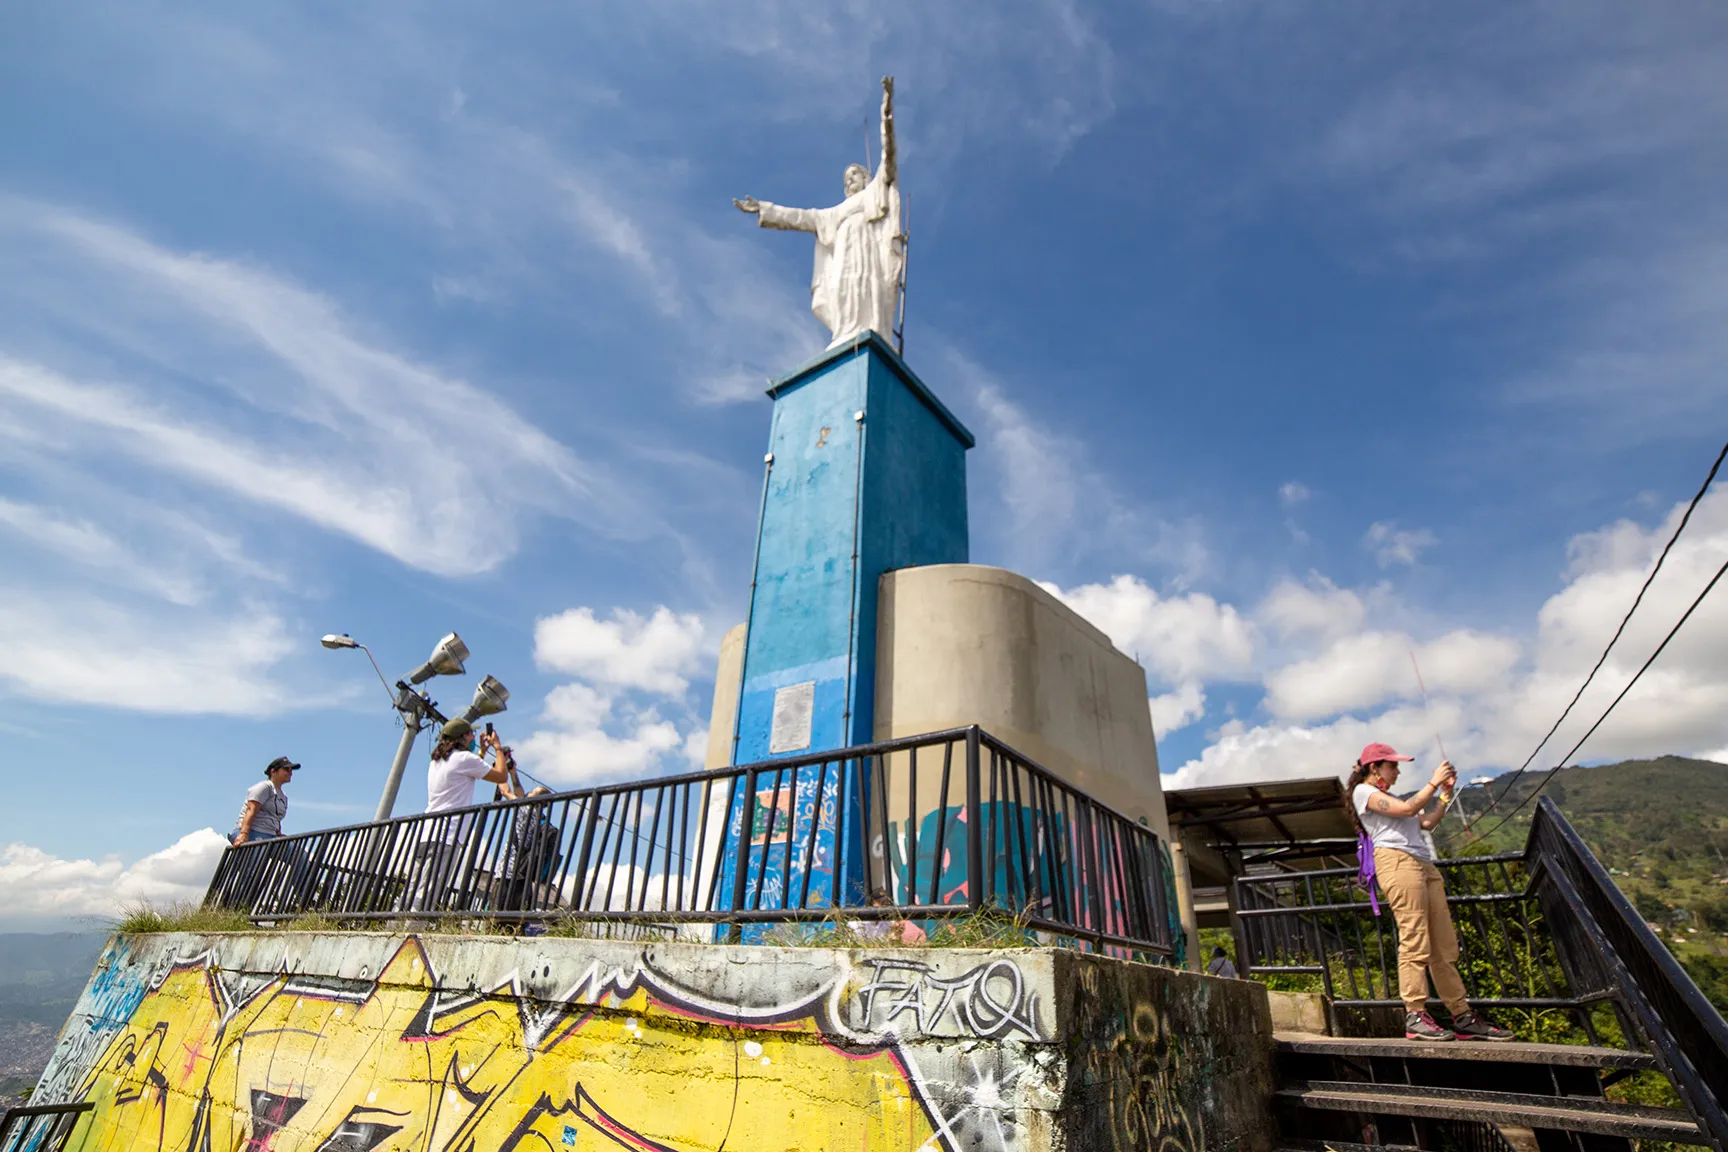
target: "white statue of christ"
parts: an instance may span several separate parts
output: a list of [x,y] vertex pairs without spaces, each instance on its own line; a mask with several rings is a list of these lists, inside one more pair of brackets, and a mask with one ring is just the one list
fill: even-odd
[[813,313],[832,331],[831,348],[870,329],[892,342],[905,258],[892,117],[893,77],[884,77],[881,116],[882,158],[874,177],[862,164],[849,165],[844,174],[845,199],[834,207],[814,209],[791,208],[748,197],[734,202],[740,210],[757,215],[760,227],[811,232],[817,237],[811,292]]

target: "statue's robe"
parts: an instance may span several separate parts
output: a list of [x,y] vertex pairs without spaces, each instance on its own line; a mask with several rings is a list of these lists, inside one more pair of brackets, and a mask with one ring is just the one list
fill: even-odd
[[904,255],[900,234],[900,198],[897,183],[888,182],[881,167],[866,187],[831,208],[798,209],[760,201],[757,221],[761,227],[812,232],[817,237],[811,292],[813,313],[832,331],[831,348],[869,329],[892,341]]

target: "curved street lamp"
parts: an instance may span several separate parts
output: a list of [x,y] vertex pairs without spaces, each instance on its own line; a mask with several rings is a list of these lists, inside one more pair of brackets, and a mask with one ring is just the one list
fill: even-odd
[[[321,639],[322,646],[334,650],[358,648],[366,653],[391,699],[392,707],[401,714],[404,730],[375,817],[376,823],[388,820],[391,816],[408,757],[419,732],[431,721],[442,724],[446,719],[428,695],[415,687],[439,675],[462,675],[471,652],[459,636],[453,632],[440,639],[430,658],[397,684],[392,693],[368,647],[346,634],[328,634]],[[471,723],[479,717],[505,711],[510,692],[495,677],[487,676],[476,689],[472,703],[459,716]]]

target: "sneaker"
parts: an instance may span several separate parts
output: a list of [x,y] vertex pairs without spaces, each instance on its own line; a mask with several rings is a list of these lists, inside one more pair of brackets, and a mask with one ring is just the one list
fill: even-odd
[[1457,1040],[1510,1041],[1516,1039],[1514,1033],[1485,1019],[1476,1011],[1468,1011],[1454,1017],[1452,1027]]
[[1426,1012],[1407,1012],[1405,1038],[1409,1040],[1430,1041],[1452,1041],[1456,1039],[1454,1032],[1441,1026]]

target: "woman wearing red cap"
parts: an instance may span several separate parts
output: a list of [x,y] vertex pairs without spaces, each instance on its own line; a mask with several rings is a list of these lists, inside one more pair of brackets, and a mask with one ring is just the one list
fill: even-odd
[[[1423,788],[1404,800],[1391,795],[1402,763],[1413,759],[1382,743],[1371,743],[1365,747],[1348,780],[1352,817],[1361,836],[1372,844],[1373,874],[1394,913],[1398,934],[1400,995],[1406,1005],[1406,1039],[1450,1042],[1455,1039],[1513,1040],[1513,1033],[1484,1019],[1469,1006],[1457,967],[1458,943],[1447,901],[1443,877],[1433,862],[1433,853],[1425,832],[1440,823],[1446,805],[1425,811],[1440,791],[1451,791],[1457,770],[1444,760]],[[1426,1010],[1429,977],[1452,1018],[1451,1029],[1439,1025]]]

